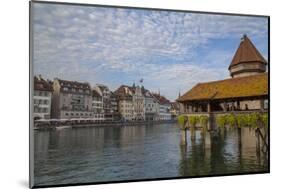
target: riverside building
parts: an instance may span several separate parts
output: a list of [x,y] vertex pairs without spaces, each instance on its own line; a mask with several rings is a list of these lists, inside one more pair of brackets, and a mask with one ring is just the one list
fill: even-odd
[[63,80],[56,78],[55,77],[53,84],[53,90],[54,88],[52,103],[52,110],[53,118],[61,119],[80,118],[91,118],[93,113],[92,112],[92,96],[91,89],[89,83],[83,83],[75,81],[71,81]]
[[134,116],[135,120],[140,120],[138,121],[145,120],[145,104],[144,99],[145,99],[140,86],[136,86],[134,87],[133,88],[134,93],[133,98],[134,112]]
[[114,92],[116,94],[118,103],[118,111],[121,115],[121,120],[126,121],[130,121],[134,120],[134,112],[133,97],[133,93],[132,88],[128,86],[122,85]]
[[102,96],[97,92],[98,91],[92,90],[92,110],[93,114],[92,116],[93,120],[99,121],[103,121],[105,120],[104,118],[103,101]]
[[144,98],[144,106],[145,120],[148,121],[157,120],[157,115],[158,103],[157,101],[149,91],[143,88],[142,87],[142,91]]
[[50,81],[44,80],[40,75],[34,77],[34,88],[33,103],[33,107],[34,119],[50,119],[51,113],[51,105],[52,95],[53,89]]
[[162,96],[159,94],[153,93],[155,94],[152,94],[154,98],[155,98],[158,103],[158,107],[157,108],[158,112],[156,113],[158,114],[157,117],[158,120],[171,120],[172,116],[171,115],[170,109],[171,111],[171,102],[163,96]]
[[117,105],[117,101],[116,97],[109,89],[106,85],[101,84],[97,84],[94,88],[94,90],[98,92],[98,94],[102,96],[103,103],[103,107],[104,117],[105,121],[115,121],[120,119],[119,113],[117,112],[118,108]]

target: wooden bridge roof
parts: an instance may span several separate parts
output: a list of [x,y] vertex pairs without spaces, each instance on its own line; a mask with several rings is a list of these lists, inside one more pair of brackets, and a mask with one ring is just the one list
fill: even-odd
[[249,76],[233,78],[222,80],[203,83],[199,83],[193,87],[193,88],[177,99],[178,102],[191,101],[205,100],[226,99],[245,97],[250,97],[263,96],[268,95],[268,75],[269,74],[265,73]]

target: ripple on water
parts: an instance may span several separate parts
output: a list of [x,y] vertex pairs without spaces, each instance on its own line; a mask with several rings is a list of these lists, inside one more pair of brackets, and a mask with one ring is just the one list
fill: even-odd
[[[218,137],[213,141],[207,132],[205,140],[202,139],[199,132],[196,133],[196,141],[188,141],[187,149],[180,147],[180,133],[178,128],[172,124],[164,124],[160,125],[149,126],[111,127],[89,128],[70,129],[59,131],[41,131],[35,132],[35,185],[48,185],[90,182],[112,181],[138,179],[159,178],[185,176],[193,176],[265,171],[269,169],[264,157],[260,160],[256,157],[254,142],[250,137],[243,136],[242,149],[238,149],[238,141],[237,134],[233,131],[228,131],[224,137]],[[188,139],[190,139],[190,134],[188,133]]]

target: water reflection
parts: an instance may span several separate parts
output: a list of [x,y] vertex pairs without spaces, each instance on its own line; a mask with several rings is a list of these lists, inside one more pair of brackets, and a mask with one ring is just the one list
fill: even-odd
[[268,170],[267,154],[263,154],[260,156],[256,156],[255,145],[255,138],[253,132],[247,128],[243,128],[242,130],[233,130],[229,131],[225,130],[221,130],[218,134],[212,133],[207,133],[204,138],[201,135],[201,140],[197,140],[197,142],[189,141],[191,144],[186,147],[182,145],[180,149],[181,159],[179,162],[180,168],[178,173],[182,176],[195,176],[202,175],[200,176],[210,175],[227,174],[264,171]]
[[[172,177],[185,176],[192,176],[249,172],[265,171],[269,168],[265,157],[257,158],[255,148],[255,139],[254,134],[247,129],[241,131],[241,136],[235,131],[224,131],[217,135],[208,133],[202,135],[200,131],[196,131],[194,140],[189,140],[186,147],[180,146],[180,132],[176,125],[170,124],[164,124],[160,125],[117,127],[102,127],[90,128],[68,129],[53,131],[35,131],[35,185],[42,185],[91,182],[125,180]],[[241,139],[241,147],[239,147],[239,136]],[[186,135],[190,139],[190,132]]]

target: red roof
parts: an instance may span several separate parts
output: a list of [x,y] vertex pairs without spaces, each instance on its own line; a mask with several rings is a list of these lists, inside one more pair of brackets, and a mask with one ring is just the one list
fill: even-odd
[[[128,88],[128,90],[133,90],[131,89],[133,88],[125,85],[121,85],[114,93],[117,95],[118,99],[123,100],[121,99],[128,100],[132,100],[132,95],[131,95],[128,93],[126,93],[126,89],[124,88]],[[130,91],[132,92],[134,91]]]
[[244,35],[241,40],[240,44],[235,54],[229,67],[229,69],[233,66],[242,63],[255,62],[259,62],[265,64],[267,64],[267,62],[256,48],[249,38],[245,35]]
[[160,95],[155,93],[152,93],[152,95],[159,103],[160,104],[170,104],[170,101],[163,96]]

